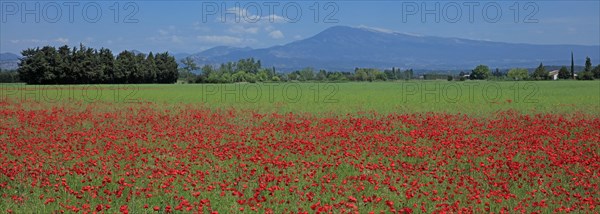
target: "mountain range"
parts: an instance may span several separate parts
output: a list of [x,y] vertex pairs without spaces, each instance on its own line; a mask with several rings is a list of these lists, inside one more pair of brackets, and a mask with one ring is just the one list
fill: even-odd
[[480,64],[485,64],[491,67],[507,68],[514,67],[536,67],[541,62],[547,65],[565,65],[570,64],[570,54],[572,50],[578,57],[577,62],[587,55],[596,63],[600,58],[600,46],[568,45],[545,45],[521,44],[429,36],[422,36],[362,27],[335,26],[327,29],[312,37],[282,45],[259,49],[224,47],[217,47],[198,53],[190,55],[198,64],[216,64],[229,61],[236,61],[241,58],[252,57],[259,59],[267,66],[274,66],[280,70],[288,71],[308,67],[319,69],[351,71],[356,67],[387,68],[395,67],[428,70],[444,70],[471,69]]
[[547,65],[566,65],[570,64],[571,51],[575,54],[577,64],[581,64],[587,55],[597,64],[600,60],[600,46],[572,45],[554,45],[522,44],[455,38],[416,35],[364,27],[333,26],[311,37],[282,45],[259,49],[219,46],[194,54],[174,54],[178,61],[186,57],[191,57],[198,65],[211,64],[217,65],[224,62],[235,61],[244,58],[253,57],[261,60],[264,67],[276,67],[278,71],[290,71],[310,67],[329,70],[351,71],[358,67],[378,68],[382,69],[394,67],[401,68],[410,68],[424,70],[450,70],[471,69],[480,64],[485,64],[493,68],[528,67],[536,67],[541,62]]
[[12,70],[18,68],[19,57],[21,56],[11,53],[0,53],[0,69]]

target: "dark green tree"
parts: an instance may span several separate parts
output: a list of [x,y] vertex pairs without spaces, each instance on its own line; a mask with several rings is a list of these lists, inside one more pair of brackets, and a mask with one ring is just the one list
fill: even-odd
[[40,60],[39,56],[37,56],[39,52],[39,48],[35,49],[30,49],[22,50],[21,54],[23,57],[18,64],[19,66],[17,71],[19,75],[20,80],[29,84],[39,84],[37,77],[39,77],[38,68],[36,67],[40,66]]
[[584,72],[591,72],[593,68],[592,69],[592,65],[590,57],[586,57]]
[[470,78],[476,80],[481,80],[489,78],[489,77],[491,73],[489,67],[485,65],[478,65],[471,73]]
[[499,68],[496,68],[494,72],[491,74],[495,77],[502,77],[504,74],[501,72],[500,72]]
[[548,77],[548,72],[546,72],[545,68],[541,62],[540,64],[536,69],[533,74],[532,77],[534,80],[546,80]]
[[114,72],[115,66],[115,58],[111,50],[105,48],[101,48],[99,52],[99,57],[100,67],[102,71],[103,76],[102,81],[104,83],[116,83],[114,79],[115,71]]
[[600,79],[600,64],[598,64],[592,71],[593,75],[595,79]]
[[115,83],[123,84],[124,83],[130,83],[129,81],[129,77],[131,73],[136,71],[136,67],[134,63],[135,61],[135,55],[131,52],[126,50],[122,52],[116,57],[114,68],[114,74],[113,78]]
[[288,76],[288,80],[293,81],[298,80],[300,75],[299,76],[299,71],[295,71],[290,73],[286,76]]
[[198,66],[191,57],[186,57],[186,58],[181,60],[181,62],[184,66],[183,69],[188,72],[190,72],[198,70],[199,68]]
[[299,72],[301,80],[302,81],[309,81],[314,79],[315,77],[314,71],[313,68],[308,67],[303,69]]
[[57,68],[61,71],[59,71],[58,82],[64,84],[73,84],[75,81],[73,77],[73,73],[71,65],[72,65],[72,53],[70,48],[66,45],[59,47],[58,51],[58,55],[60,56],[59,68]]
[[16,70],[4,70],[0,69],[0,83],[14,83],[19,82],[19,78],[18,74]]
[[507,74],[508,77],[514,80],[524,80],[528,78],[529,76],[527,69],[519,68],[514,68],[510,70],[509,70]]
[[176,59],[167,52],[166,52],[162,54],[164,55],[163,56],[166,60],[166,65],[167,71],[166,82],[162,82],[165,83],[176,83],[178,78],[178,65]]
[[150,52],[147,57],[145,61],[145,67],[147,70],[145,73],[145,83],[155,83],[157,80],[157,76],[158,68],[157,68],[153,53],[151,52]]
[[61,62],[60,56],[55,48],[50,46],[45,46],[40,50],[43,54],[44,60],[43,58],[42,75],[40,82],[42,84],[57,84],[60,76],[60,70],[59,65]]
[[316,80],[321,81],[326,81],[327,79],[327,74],[326,70],[321,69],[321,71],[320,69],[316,76]]
[[561,79],[571,79],[572,77],[569,71],[566,66],[562,66],[559,71],[558,74],[558,78]]
[[413,77],[413,71],[412,69],[408,69],[403,72],[404,73],[403,77],[404,75],[403,79],[408,80],[412,79]]
[[359,69],[357,68],[355,69],[354,80],[359,81],[367,81],[369,77],[368,74],[365,69]]
[[167,53],[160,54],[161,63],[159,63],[162,67],[157,66],[156,57],[151,53],[147,57],[143,54],[134,55],[133,52],[123,51],[115,58],[110,50],[105,48],[98,50],[80,44],[78,48],[69,49],[67,45],[56,48],[49,46],[33,49],[29,49],[22,51],[22,58],[20,59],[18,73],[21,80],[29,84],[87,84],[110,83],[152,83],[162,81],[161,83],[174,83],[178,77],[177,64],[174,58]]
[[584,71],[583,71],[579,74],[579,78],[577,79],[586,80],[593,80],[594,78],[594,73],[592,72],[593,68],[592,66],[591,59],[588,57],[586,57],[585,68],[584,66]]
[[574,59],[573,52],[571,52],[571,78],[574,79],[575,79],[575,74],[574,67],[575,69],[574,63]]
[[396,72],[397,74],[395,67],[392,67],[392,70],[384,70],[384,74],[386,75],[386,79],[392,80],[396,80],[397,79],[397,75]]

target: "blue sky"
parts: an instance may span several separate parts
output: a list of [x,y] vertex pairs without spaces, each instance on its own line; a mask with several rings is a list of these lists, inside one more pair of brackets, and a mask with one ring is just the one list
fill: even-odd
[[17,53],[26,48],[48,45],[58,46],[65,44],[72,46],[81,43],[94,48],[107,47],[116,52],[126,49],[134,49],[142,51],[162,51],[194,53],[219,45],[259,48],[285,44],[297,40],[307,38],[329,27],[340,25],[373,27],[412,34],[519,43],[600,45],[600,1],[540,1],[536,2],[518,1],[472,1],[468,2],[452,1],[306,1],[270,2],[260,1],[133,1],[129,3],[122,1],[101,1],[71,2],[49,1],[11,1],[1,0],[0,5],[0,51]]

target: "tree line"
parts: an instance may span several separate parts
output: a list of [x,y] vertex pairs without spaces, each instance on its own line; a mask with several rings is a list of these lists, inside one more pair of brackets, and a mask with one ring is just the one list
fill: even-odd
[[[103,48],[98,50],[82,46],[70,48],[65,45],[57,49],[50,46],[22,51],[22,59],[16,72],[0,72],[0,82],[25,82],[29,84],[105,84],[168,83],[175,83],[179,80],[191,83],[279,82],[284,81],[326,81],[330,82],[349,81],[387,81],[416,79],[412,69],[403,70],[396,68],[382,70],[371,68],[355,68],[353,72],[315,70],[309,67],[287,73],[281,73],[276,71],[275,67],[263,68],[261,61],[253,58],[241,59],[236,62],[223,63],[218,66],[207,64],[200,67],[189,57],[182,60],[183,67],[179,69],[174,57],[166,53],[159,53],[155,55],[151,52],[147,55],[130,51],[123,51],[115,57],[109,49]],[[468,73],[462,72],[457,76],[446,74],[428,73],[420,77],[427,80],[432,79],[464,80],[468,79],[515,80],[546,80],[551,78],[545,66],[541,64],[534,70],[529,70],[522,68],[514,68],[502,73],[499,69],[492,71],[485,65],[479,65]],[[575,74],[575,66],[572,57],[571,70],[562,65],[558,73],[558,79],[579,79],[583,80],[600,79],[600,65],[593,67],[588,56],[582,71]]]
[[[180,69],[179,75],[186,83],[209,83],[262,82],[310,81],[326,81],[330,82],[351,81],[375,81],[398,80],[408,80],[413,78],[414,73],[412,69],[402,70],[395,68],[389,70],[381,71],[377,69],[369,68],[355,68],[354,72],[328,71],[322,69],[317,71],[309,67],[291,72],[287,73],[278,73],[275,67],[263,68],[261,61],[253,58],[241,59],[236,62],[231,62],[223,63],[218,66],[208,65],[204,65],[200,68],[190,57],[180,60],[184,66]],[[193,71],[199,71],[197,74]]]
[[70,48],[66,45],[57,48],[50,46],[45,46],[41,48],[27,49],[21,52],[22,57],[17,70],[20,80],[29,84],[125,84],[148,83],[175,83],[178,78],[178,66],[174,57],[169,55],[168,52],[154,54],[151,52],[147,55],[140,53],[136,54],[131,51],[124,51],[120,53],[115,57],[110,49],[102,48],[98,50],[81,45],[77,47]]
[[6,70],[0,69],[0,83],[16,83],[20,81],[18,74],[16,70]]
[[[255,60],[254,58],[242,59],[236,62],[232,62],[224,63],[217,67],[210,65],[205,65],[201,68],[196,65],[193,59],[187,58],[180,61],[185,65],[180,71],[180,76],[185,81],[189,83],[219,83],[252,82],[307,81],[326,81],[330,82],[345,81],[384,81],[407,80],[419,78],[427,80],[446,79],[451,82],[454,79],[463,81],[467,79],[476,80],[546,80],[552,79],[547,69],[542,63],[535,69],[530,70],[523,68],[514,68],[504,72],[500,71],[497,67],[494,72],[486,65],[479,65],[469,72],[460,72],[457,76],[450,74],[426,73],[419,77],[415,77],[412,69],[403,70],[396,68],[388,69],[383,71],[373,68],[355,68],[354,72],[345,72],[320,70],[316,71],[310,67],[288,73],[277,73],[275,67],[269,68],[262,68],[260,60]],[[562,66],[558,72],[558,79],[570,79],[587,80],[600,79],[600,64],[593,68],[590,57],[587,57],[583,71],[576,73],[573,61],[570,70],[565,66]],[[198,75],[191,71],[199,71]]]
[[[492,73],[487,65],[480,65],[473,69],[469,75],[468,75],[470,79],[496,79],[519,80],[550,80],[552,78],[543,63],[540,63],[538,67],[532,72],[524,68],[515,68],[511,69],[505,74],[500,72],[496,68],[496,72]],[[589,80],[600,79],[600,63],[595,67],[593,67],[590,57],[586,57],[585,66],[583,67],[583,71],[576,73],[574,61],[572,56],[571,61],[571,66],[570,70],[567,66],[562,66],[558,71],[557,75],[558,79],[566,79]],[[463,77],[464,73],[461,73],[460,76]]]

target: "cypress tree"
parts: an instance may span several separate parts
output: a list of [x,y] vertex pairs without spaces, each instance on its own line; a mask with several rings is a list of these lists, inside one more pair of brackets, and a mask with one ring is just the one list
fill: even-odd
[[574,66],[574,61],[573,52],[571,52],[571,76],[574,80],[575,79]]

